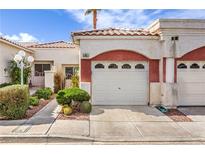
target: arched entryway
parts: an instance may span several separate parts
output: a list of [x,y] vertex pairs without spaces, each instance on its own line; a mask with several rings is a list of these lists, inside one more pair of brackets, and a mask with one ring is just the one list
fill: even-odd
[[[96,105],[147,105],[149,101],[149,83],[154,81],[159,82],[159,60],[152,60],[138,53],[133,51],[121,50],[116,50],[114,51],[110,51],[102,53],[96,56],[91,59],[81,60],[81,64],[82,68],[81,74],[82,78],[87,80],[91,82],[91,87],[92,103]],[[86,74],[82,74],[86,72],[83,69],[87,70]]]
[[176,60],[176,80],[178,87],[178,105],[187,106],[195,106],[199,105],[199,106],[203,105],[204,107],[205,103],[205,47],[201,47],[190,52],[181,57]]

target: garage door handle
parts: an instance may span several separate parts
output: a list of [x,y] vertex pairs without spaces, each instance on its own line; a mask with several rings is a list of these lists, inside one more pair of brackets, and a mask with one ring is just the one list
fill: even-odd
[[120,89],[122,88],[118,87],[119,90],[122,90]]

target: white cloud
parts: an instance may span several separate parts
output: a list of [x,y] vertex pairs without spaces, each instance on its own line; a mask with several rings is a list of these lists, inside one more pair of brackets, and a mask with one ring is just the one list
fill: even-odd
[[5,35],[2,33],[0,33],[0,35],[1,35],[6,38],[13,41],[18,42],[36,42],[39,40],[37,38],[27,33],[22,33],[24,32],[20,33],[17,35],[16,34],[10,35]]
[[[116,27],[135,28],[142,28],[148,26],[150,23],[159,18],[205,18],[205,10],[104,10],[106,9],[99,11],[98,16],[97,28],[112,27]],[[83,24],[84,29],[92,28],[92,15],[89,15],[85,16],[84,13],[85,10],[66,10],[67,13],[71,14],[76,21],[82,24]]]

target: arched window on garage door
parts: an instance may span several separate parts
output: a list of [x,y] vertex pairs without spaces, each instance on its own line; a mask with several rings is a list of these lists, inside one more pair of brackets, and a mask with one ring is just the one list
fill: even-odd
[[122,69],[131,69],[131,65],[127,64],[123,64],[122,67]]
[[200,67],[197,63],[193,63],[190,67],[192,69],[199,69]]
[[135,67],[135,69],[144,69],[145,68],[143,64],[137,64]]
[[179,69],[187,69],[187,65],[183,64],[185,63],[181,63],[176,67]]
[[117,69],[118,67],[118,65],[113,63],[109,65],[108,68],[111,69]]
[[202,68],[205,69],[205,63]]
[[104,69],[104,65],[100,63],[99,63],[95,65],[95,68],[98,69]]

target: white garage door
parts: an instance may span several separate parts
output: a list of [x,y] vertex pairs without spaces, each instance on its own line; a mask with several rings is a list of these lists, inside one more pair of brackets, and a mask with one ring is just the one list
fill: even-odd
[[146,62],[116,62],[112,61],[108,62],[103,61],[96,61],[92,63],[92,100],[93,104],[98,105],[147,105],[148,101],[148,66]]
[[177,77],[178,89],[178,93],[179,105],[189,106],[200,105],[205,105],[205,61],[183,61],[179,62],[178,61],[177,70]]

